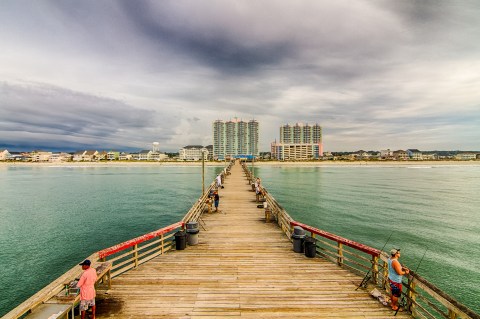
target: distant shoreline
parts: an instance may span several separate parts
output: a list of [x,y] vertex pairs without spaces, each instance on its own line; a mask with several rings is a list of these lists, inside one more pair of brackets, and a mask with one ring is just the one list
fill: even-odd
[[[254,162],[253,166],[299,167],[320,167],[343,166],[414,166],[480,166],[480,160],[472,161],[464,161],[447,160],[443,161],[319,161],[305,162],[263,161]],[[103,162],[60,162],[56,163],[48,162],[0,162],[0,167],[138,167],[173,166],[201,166],[202,162],[135,162],[115,161]],[[205,166],[225,166],[225,162],[205,162]],[[247,164],[250,168],[253,164],[249,162]]]

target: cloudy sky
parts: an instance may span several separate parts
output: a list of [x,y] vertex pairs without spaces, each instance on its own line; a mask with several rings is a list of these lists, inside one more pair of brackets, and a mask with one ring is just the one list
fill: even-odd
[[324,151],[343,151],[417,148],[421,150],[480,150],[480,1],[404,0],[378,1],[306,0],[284,1],[229,0],[93,1],[1,0],[0,8],[0,147],[11,150],[52,149],[76,150],[86,148],[132,150],[145,149],[157,140],[162,151],[176,151],[185,144],[212,144],[212,122],[217,119],[227,120],[236,117],[246,120],[254,118],[260,122],[260,151],[267,151],[271,142],[279,138],[279,126],[286,123],[318,123],[323,126]]

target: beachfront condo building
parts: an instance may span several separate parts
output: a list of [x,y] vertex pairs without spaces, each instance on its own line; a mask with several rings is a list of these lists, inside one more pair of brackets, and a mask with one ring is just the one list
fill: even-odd
[[232,120],[227,121],[217,120],[212,123],[213,133],[213,158],[216,160],[221,160],[235,158],[250,158],[259,156],[259,150],[258,146],[259,136],[259,123],[255,120],[245,121],[235,118]]
[[276,143],[276,141],[271,144],[271,150],[272,158],[279,160],[302,160],[317,159],[323,154],[322,129],[320,125],[316,124],[312,125],[300,123],[296,123],[295,125],[286,124],[280,127],[280,141]]
[[209,152],[207,148],[202,146],[203,145],[188,145],[179,150],[179,157],[181,160],[190,161],[197,161],[202,159],[202,155],[206,161],[209,157]]

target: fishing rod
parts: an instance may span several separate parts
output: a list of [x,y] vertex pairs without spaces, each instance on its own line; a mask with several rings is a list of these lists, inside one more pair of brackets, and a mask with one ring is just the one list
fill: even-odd
[[[394,316],[396,316],[400,308],[405,306],[406,299],[406,295],[405,293],[404,295],[402,291],[403,296],[402,295],[402,299],[399,305],[398,306],[397,310],[395,312]],[[427,247],[415,270],[414,273],[417,273],[417,271],[419,268],[425,256],[427,251],[428,251],[428,247]],[[407,267],[403,267],[401,268],[405,268]]]
[[[362,281],[359,285],[355,290],[357,290],[361,287],[366,288],[366,286],[371,277],[370,274],[370,272],[372,268],[370,268],[366,274]],[[390,234],[390,235],[385,243],[382,248],[381,250],[382,252],[391,238],[393,234],[393,230]]]

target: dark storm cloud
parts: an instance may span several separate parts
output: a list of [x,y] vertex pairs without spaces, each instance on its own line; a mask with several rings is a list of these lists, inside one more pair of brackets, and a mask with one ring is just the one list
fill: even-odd
[[15,131],[39,134],[51,134],[65,137],[70,136],[79,138],[96,139],[111,138],[114,143],[121,144],[121,132],[141,130],[152,126],[154,112],[150,110],[139,110],[120,101],[85,94],[42,84],[16,85],[2,82],[0,101],[0,131]]
[[[161,3],[148,1],[133,2],[129,1],[122,1],[125,11],[130,13],[130,17],[141,33],[149,37],[153,43],[157,43],[160,47],[165,46],[173,47],[175,51],[199,60],[203,63],[207,63],[210,67],[227,71],[243,72],[278,63],[285,57],[291,56],[293,47],[286,39],[276,43],[263,43],[255,41],[242,41],[238,38],[227,28],[218,27],[214,28],[199,30],[192,27],[196,20],[203,20],[200,26],[204,26],[205,19],[209,19],[211,12],[195,12],[199,16],[191,17],[186,16],[184,12],[178,12],[174,2],[166,1]],[[248,25],[236,25],[240,28],[248,28]]]

